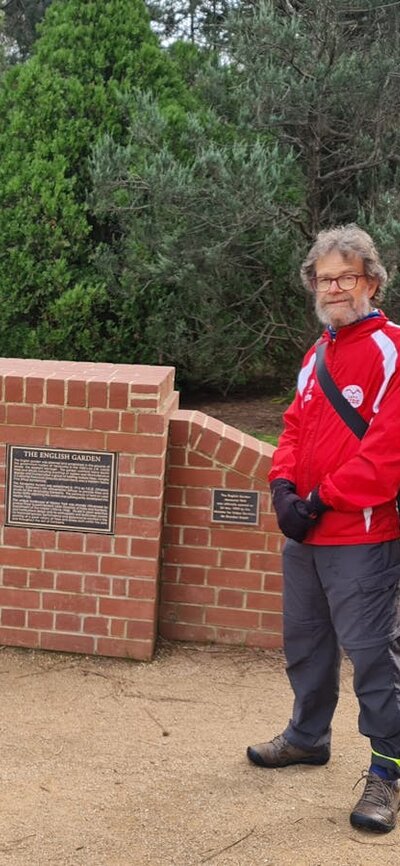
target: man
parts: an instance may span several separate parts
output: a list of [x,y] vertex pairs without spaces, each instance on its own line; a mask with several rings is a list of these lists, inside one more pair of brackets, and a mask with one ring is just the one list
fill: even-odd
[[[388,279],[370,235],[353,224],[320,233],[300,271],[304,285],[314,294],[316,314],[327,329],[306,355],[300,372],[296,396],[284,417],[285,427],[274,455],[269,478],[273,502],[282,532],[287,536],[283,554],[284,588],[284,637],[288,676],[295,695],[293,714],[283,734],[246,750],[251,762],[269,768],[300,764],[324,765],[330,758],[331,722],[338,698],[341,646],[354,665],[354,687],[359,703],[359,731],[370,739],[372,754],[364,792],[350,815],[352,826],[390,832],[395,826],[400,799],[400,615],[399,593],[400,561],[399,520],[396,499],[400,486],[400,329],[374,306]],[[359,439],[323,392],[316,375],[316,346],[325,343],[325,365],[341,393],[367,423],[365,435]]]

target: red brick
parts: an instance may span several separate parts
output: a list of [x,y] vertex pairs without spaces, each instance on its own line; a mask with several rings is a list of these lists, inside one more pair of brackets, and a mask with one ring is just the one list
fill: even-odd
[[42,605],[43,609],[77,613],[94,614],[96,611],[96,601],[95,597],[82,596],[73,594],[44,592],[42,598]]
[[116,382],[111,382],[109,386],[109,402],[110,408],[117,409],[126,409],[128,405],[129,393],[128,385],[124,383]]
[[255,628],[259,625],[259,613],[253,611],[232,609],[228,608],[208,608],[206,611],[206,623],[212,625],[225,626],[244,629]]
[[209,569],[207,577],[207,583],[212,586],[229,587],[233,587],[238,589],[257,590],[261,590],[262,578],[262,573],[253,573],[246,571],[237,571],[225,569]]
[[106,408],[108,405],[108,387],[106,383],[102,382],[92,381],[88,381],[88,406],[93,407]]
[[46,572],[37,570],[29,574],[29,587],[32,589],[53,589],[55,580],[53,572]]
[[183,531],[183,543],[189,545],[196,545],[203,546],[207,547],[209,543],[210,538],[210,534],[208,529],[195,528],[185,528]]
[[185,489],[185,502],[187,506],[202,507],[211,508],[212,499],[212,495],[211,490],[198,488],[193,489],[189,487]]
[[214,549],[191,548],[180,546],[170,546],[168,553],[168,560],[172,563],[181,563],[187,565],[203,565],[216,566],[218,558],[218,551]]
[[160,477],[162,473],[164,460],[160,457],[146,457],[138,456],[135,460],[135,471],[137,475],[148,476],[155,476]]
[[271,574],[266,573],[264,577],[263,588],[264,592],[278,592],[282,593],[282,589],[283,581],[282,574]]
[[120,535],[125,535],[134,537],[159,538],[161,530],[160,521],[152,519],[136,518],[128,518],[118,516],[116,523],[116,533]]
[[23,610],[7,609],[3,609],[1,613],[1,621],[2,625],[6,626],[19,627],[25,627],[26,623],[26,612]]
[[269,611],[282,611],[282,598],[281,594],[263,593],[248,592],[246,603],[246,608]]
[[145,478],[132,475],[120,475],[119,477],[118,490],[120,494],[127,494],[134,496],[160,497],[163,492],[161,478]]
[[32,548],[49,549],[54,549],[56,542],[56,533],[55,531],[40,529],[31,529],[30,542]]
[[174,447],[168,451],[168,456],[169,474],[171,474],[173,467],[178,467],[185,466],[187,462],[187,457],[188,453],[187,449]]
[[43,403],[44,381],[42,378],[33,377],[26,380],[26,402],[34,404]]
[[57,591],[72,593],[80,593],[82,590],[82,583],[83,579],[81,574],[76,574],[68,573],[64,574],[62,573],[57,575],[56,580],[56,587]]
[[118,575],[130,577],[143,577],[156,578],[158,570],[158,563],[151,559],[142,559],[127,557],[111,557],[103,556],[101,562],[100,570],[102,574],[111,575]]
[[[169,431],[170,441],[170,446],[181,445],[186,446],[189,434],[189,420],[191,413],[187,412],[185,417],[180,418],[174,417],[171,419]],[[179,410],[179,414],[183,413],[186,410]]]
[[227,550],[222,550],[220,563],[222,567],[230,568],[243,569],[247,567],[247,558],[248,556],[247,551],[233,550],[235,551]]
[[33,422],[34,411],[32,406],[20,405],[14,405],[8,404],[6,408],[6,421],[10,424],[17,424],[30,426]]
[[211,533],[211,544],[218,548],[223,548],[243,550],[264,550],[265,544],[265,535],[250,529],[245,530],[239,529],[236,525],[228,528],[221,528],[213,527]]
[[283,627],[283,617],[281,613],[277,612],[268,612],[266,613],[262,613],[261,618],[261,628],[271,630],[281,634]]
[[21,646],[29,648],[35,648],[39,646],[39,634],[33,631],[22,629],[4,627],[0,629],[0,643],[4,645],[13,646]]
[[257,464],[260,458],[260,451],[259,451],[258,443],[252,448],[242,448],[233,466],[234,471],[246,475],[251,475],[255,473]]
[[154,602],[157,594],[157,588],[155,580],[147,580],[129,579],[127,587],[127,593],[130,598],[141,598],[150,600]]
[[194,623],[200,624],[204,622],[204,606],[200,605],[188,605],[163,602],[160,607],[160,615],[163,622]]
[[50,612],[44,611],[38,610],[40,611],[28,611],[28,627],[34,629],[42,630],[43,629],[53,629],[54,625],[54,614]]
[[282,561],[280,556],[267,552],[265,553],[250,553],[250,568],[256,570],[262,570],[266,572],[282,574]]
[[27,586],[28,576],[28,572],[24,569],[14,569],[4,568],[3,570],[2,581],[4,586],[21,587]]
[[276,534],[278,529],[275,515],[269,513],[261,514],[260,519],[260,524],[259,528],[266,534],[271,532]]
[[[162,566],[161,581],[166,582],[177,583],[179,579],[180,568],[176,566],[171,566],[164,563]],[[202,584],[202,580],[197,582]]]
[[120,537],[118,536],[114,538],[114,554],[118,556],[127,556],[129,549],[129,539],[126,537]]
[[204,567],[190,566],[182,565],[180,568],[180,573],[179,582],[200,585],[206,582],[207,569]]
[[152,622],[142,621],[132,621],[127,623],[127,629],[126,627],[127,638],[132,639],[137,639],[153,641],[154,637],[154,627]]
[[245,640],[246,645],[248,646],[266,649],[274,649],[282,647],[282,638],[280,634],[267,633],[260,631],[253,632],[247,632]]
[[120,422],[120,426],[121,432],[125,433],[129,433],[133,434],[137,432],[137,417],[135,414],[128,412],[121,412]]
[[100,598],[99,603],[99,611],[101,615],[110,616],[115,618],[120,617],[127,619],[145,619],[153,621],[154,613],[154,604],[152,601],[142,600],[123,599],[111,598]]
[[84,536],[82,533],[74,532],[69,533],[65,531],[59,532],[58,543],[58,549],[68,551],[83,551],[84,541]]
[[142,557],[157,558],[159,554],[159,541],[155,539],[145,539],[133,538],[131,544],[131,556],[136,557]]
[[0,607],[11,607],[37,609],[40,605],[40,594],[37,592],[24,589],[14,588],[8,588],[0,587]]
[[183,488],[175,487],[167,487],[165,494],[165,503],[175,505],[182,505],[184,501],[184,494],[185,492]]
[[96,575],[88,575],[84,577],[84,592],[97,595],[110,595],[111,580],[107,577]]
[[53,404],[64,405],[65,399],[65,383],[63,380],[49,379],[46,384],[46,404]]
[[116,511],[117,515],[125,515],[131,513],[132,498],[127,496],[117,496],[117,506]]
[[114,637],[125,638],[126,636],[126,628],[127,624],[126,620],[110,620],[110,636]]
[[0,407],[0,422],[2,425],[5,421],[6,415],[6,406],[3,404],[1,404]]
[[65,631],[78,632],[81,630],[81,619],[78,615],[67,614],[61,613],[63,614],[57,614],[55,620],[55,630]]
[[108,433],[106,436],[106,450],[114,451],[118,451],[136,454],[147,455],[160,455],[164,452],[166,443],[163,437],[159,437],[125,433]]
[[243,645],[245,639],[246,631],[244,630],[233,629],[228,627],[229,628],[216,628],[216,642],[220,644],[235,645]]
[[193,526],[197,527],[210,525],[211,517],[210,510],[201,508],[191,508],[172,506],[168,506],[166,513],[166,522],[169,524],[181,526]]
[[89,534],[85,536],[86,542],[86,553],[107,553],[111,552],[113,543],[113,537],[106,535],[93,535]]
[[219,445],[215,452],[214,459],[226,466],[232,466],[241,448],[240,442],[234,440],[224,436],[221,440]]
[[138,433],[157,435],[164,434],[166,427],[166,420],[165,416],[153,414],[143,414],[138,416],[137,423],[137,427]]
[[43,429],[38,427],[22,428],[19,426],[4,425],[1,430],[2,440],[9,444],[13,444],[21,446],[36,446],[45,445],[45,439],[46,433]]
[[27,549],[23,549],[0,547],[0,565],[19,566],[29,568],[40,568],[41,564],[42,554],[38,551]]
[[3,532],[3,541],[4,545],[8,545],[18,547],[28,547],[28,531],[27,529],[8,526],[5,526]]
[[158,518],[161,516],[162,504],[162,498],[139,497],[135,497],[134,503],[133,514],[136,516],[151,517]]
[[90,425],[90,413],[88,409],[80,408],[64,408],[64,418],[63,423],[65,428],[74,429],[88,429]]
[[49,407],[47,406],[37,406],[35,412],[35,423],[37,426],[50,427],[61,427],[63,422],[63,416],[62,409],[54,406]]
[[202,625],[174,623],[167,623],[162,621],[160,624],[160,636],[168,640],[177,641],[200,642],[212,642],[215,638],[215,628]]
[[12,376],[6,376],[5,381],[5,403],[19,403],[23,402],[23,389],[24,383],[22,377]]
[[109,635],[109,620],[105,618],[101,617],[88,617],[84,619],[83,626],[83,631],[86,633],[96,635]]
[[[79,431],[67,430],[50,430],[49,435],[49,446],[51,447],[81,450],[82,446],[82,435]],[[85,431],[84,438],[85,449],[102,451],[105,450],[105,434],[99,431]]]
[[202,432],[196,444],[196,451],[198,451],[213,456],[221,442],[221,436],[223,428],[223,424],[219,421],[220,427],[219,431],[217,431],[205,428]]
[[120,420],[118,412],[106,410],[93,410],[92,413],[91,426],[93,429],[109,431],[117,431],[119,428],[119,422]]
[[244,603],[245,597],[243,591],[226,589],[223,589],[218,592],[218,600],[217,602],[218,606],[227,607],[233,607],[240,608],[244,607]]
[[151,660],[153,652],[153,642],[142,640],[122,640],[100,637],[97,642],[97,649],[98,653],[107,656],[129,658],[141,661]]
[[168,547],[170,545],[177,545],[181,544],[182,536],[183,531],[181,527],[177,526],[172,526],[164,525],[162,538],[162,542],[164,547]]
[[284,537],[280,534],[274,534],[270,533],[267,538],[267,551],[273,552],[280,553],[282,549],[284,541]]
[[194,467],[212,467],[213,464],[210,458],[196,452],[189,452],[187,456],[187,465]]
[[204,586],[192,586],[188,584],[184,585],[176,584],[165,584],[162,591],[162,596],[163,602],[168,602],[183,603],[197,605],[215,605],[215,592],[212,587]]
[[220,469],[185,467],[177,467],[170,470],[169,482],[175,486],[204,487],[223,487],[224,472]]
[[94,573],[98,571],[98,557],[94,555],[77,552],[45,552],[44,556],[45,560],[44,565],[46,569],[53,569],[56,571],[88,572]]
[[93,654],[95,648],[94,639],[91,637],[72,634],[62,634],[42,632],[40,635],[40,647],[44,650],[52,650],[60,652],[88,654]]
[[127,594],[127,580],[122,578],[113,578],[111,586],[111,595],[116,596],[121,596],[125,597]]
[[247,474],[242,474],[233,471],[226,471],[225,480],[225,485],[224,485],[226,489],[243,489],[248,490],[254,488],[254,479]]
[[131,455],[119,455],[118,467],[120,476],[125,475],[132,475],[134,471],[134,457]]
[[67,384],[67,404],[71,406],[77,406],[82,407],[86,406],[86,381],[70,380]]

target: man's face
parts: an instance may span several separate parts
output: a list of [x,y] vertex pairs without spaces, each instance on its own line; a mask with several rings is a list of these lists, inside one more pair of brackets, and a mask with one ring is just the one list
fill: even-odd
[[[336,329],[352,323],[368,314],[371,308],[370,300],[378,289],[378,280],[364,275],[364,263],[360,257],[354,256],[345,259],[336,249],[329,253],[319,258],[316,263],[315,310],[318,317],[323,324],[332,326]],[[342,289],[337,284],[336,279],[341,280]],[[352,285],[353,282],[355,287],[347,288],[345,284]],[[358,278],[352,280],[352,276]]]

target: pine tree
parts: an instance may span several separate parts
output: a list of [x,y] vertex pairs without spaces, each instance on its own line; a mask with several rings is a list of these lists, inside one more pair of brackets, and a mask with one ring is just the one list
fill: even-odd
[[59,327],[59,351],[71,357],[96,357],[107,352],[107,334],[112,330],[106,286],[91,262],[99,239],[99,229],[87,205],[88,161],[91,148],[103,133],[111,133],[118,144],[126,140],[130,96],[135,89],[142,88],[155,94],[161,105],[179,114],[179,100],[188,99],[184,86],[173,64],[160,49],[142,0],[54,0],[48,10],[32,57],[5,73],[0,94],[0,285],[2,315],[0,322],[0,350],[2,354],[35,355],[45,357],[57,351],[54,342],[55,326]]

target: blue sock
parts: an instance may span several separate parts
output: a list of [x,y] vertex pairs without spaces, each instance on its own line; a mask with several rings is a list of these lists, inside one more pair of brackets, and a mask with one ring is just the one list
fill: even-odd
[[394,782],[397,778],[397,774],[393,773],[389,768],[379,765],[373,763],[370,765],[369,772],[373,773],[378,776],[382,779],[388,781]]

